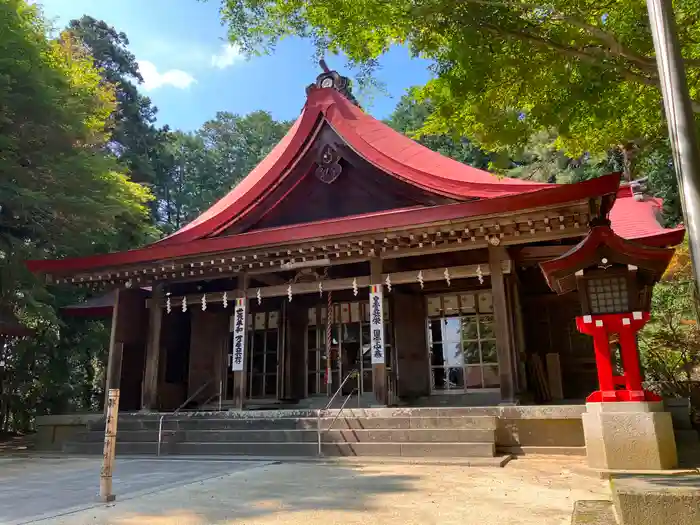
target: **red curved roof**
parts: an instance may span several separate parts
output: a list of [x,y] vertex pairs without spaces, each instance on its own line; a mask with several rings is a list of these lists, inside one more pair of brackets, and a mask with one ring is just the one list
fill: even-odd
[[652,272],[657,279],[661,277],[670,262],[674,252],[673,248],[663,248],[635,242],[625,239],[618,234],[609,226],[595,226],[581,242],[559,257],[539,264],[542,271],[551,289],[560,294],[572,291],[575,287],[575,281],[568,278],[578,271],[599,263],[599,251],[602,246],[608,248],[612,261],[627,264],[630,260],[636,265]]
[[387,230],[443,221],[458,220],[492,214],[513,212],[524,209],[532,209],[561,204],[616,192],[619,185],[619,174],[612,174],[574,184],[560,185],[549,185],[544,189],[496,198],[427,207],[416,207],[384,211],[295,225],[256,230],[240,234],[200,239],[184,243],[158,243],[127,251],[69,259],[27,261],[28,268],[34,272],[49,272],[78,271],[103,267],[124,265],[240,249],[244,249],[303,241],[323,237],[329,238],[351,234]]
[[342,139],[361,156],[378,168],[404,182],[434,193],[460,201],[498,197],[532,191],[553,185],[509,178],[500,178],[488,172],[457,162],[421,145],[367,114],[333,88],[320,88],[311,90],[300,116],[285,136],[249,175],[220,200],[196,219],[157,244],[170,244],[190,241],[214,235],[244,216],[289,173],[294,165],[313,143],[313,138],[323,122],[327,122]]
[[[500,178],[490,173],[460,163],[422,146],[365,113],[333,88],[311,90],[300,116],[282,140],[232,191],[196,219],[167,238],[143,248],[117,253],[51,261],[27,261],[31,271],[62,272],[128,264],[228,250],[248,248],[392,228],[539,207],[617,192],[617,200],[610,214],[613,230],[622,237],[652,246],[672,246],[682,241],[684,229],[664,229],[657,220],[661,199],[634,200],[630,187],[619,188],[619,175],[614,174],[575,184],[564,185],[537,183],[516,179]],[[341,138],[362,157],[386,173],[405,183],[460,202],[453,204],[397,209],[288,226],[256,230],[228,236],[217,236],[220,232],[245,216],[289,175],[297,162],[314,145],[314,140],[324,123],[329,124]]]
[[611,227],[616,234],[625,239],[641,242],[646,245],[655,246],[672,246],[681,243],[686,230],[681,226],[674,228],[665,228],[660,225],[663,206],[663,199],[644,196],[643,200],[635,200],[630,186],[622,186],[618,191],[615,203],[610,213]]

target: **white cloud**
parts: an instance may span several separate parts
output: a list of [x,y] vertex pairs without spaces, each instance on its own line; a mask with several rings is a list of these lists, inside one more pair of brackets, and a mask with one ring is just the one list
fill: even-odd
[[240,48],[232,44],[224,44],[219,54],[213,55],[211,59],[212,66],[223,69],[233,65],[233,64],[243,60],[244,57],[240,51]]
[[157,68],[151,61],[138,61],[139,69],[144,81],[142,87],[147,91],[153,90],[166,85],[169,85],[179,89],[186,89],[192,84],[196,82],[195,78],[187,72],[177,69],[171,69],[162,73],[158,72]]

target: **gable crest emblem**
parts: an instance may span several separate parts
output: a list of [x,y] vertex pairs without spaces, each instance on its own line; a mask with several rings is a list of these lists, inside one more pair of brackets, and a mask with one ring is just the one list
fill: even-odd
[[342,172],[342,167],[339,163],[340,157],[336,150],[331,145],[324,145],[319,152],[317,160],[317,166],[315,173],[318,179],[327,184],[330,184],[334,182]]

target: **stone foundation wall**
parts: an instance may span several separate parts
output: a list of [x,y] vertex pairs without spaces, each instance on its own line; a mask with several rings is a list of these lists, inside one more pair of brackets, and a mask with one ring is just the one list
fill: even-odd
[[[363,416],[385,417],[399,415],[402,411],[429,410],[439,410],[439,416],[454,415],[490,415],[498,417],[498,424],[496,432],[496,442],[498,451],[519,454],[585,454],[581,416],[586,407],[576,405],[565,406],[470,407],[466,408],[413,409],[407,408],[355,409],[343,412],[349,416],[355,412],[362,412]],[[38,450],[60,451],[64,442],[73,441],[78,434],[85,431],[88,423],[98,421],[103,417],[101,413],[42,416],[37,418],[36,446]],[[233,413],[196,413],[195,417],[211,418],[224,417],[315,417],[315,411],[303,410],[274,411]]]

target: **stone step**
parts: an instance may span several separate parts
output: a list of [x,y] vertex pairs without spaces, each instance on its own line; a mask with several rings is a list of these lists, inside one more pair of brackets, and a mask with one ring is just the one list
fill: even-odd
[[[355,408],[348,406],[342,412],[342,416],[349,417],[382,417],[386,418],[403,417],[454,417],[471,416],[475,417],[492,416],[497,416],[507,407],[491,406],[465,407],[387,407]],[[316,418],[318,409],[293,409],[226,411],[182,411],[177,414],[178,419],[268,419],[272,417],[279,418]],[[138,420],[158,420],[165,413],[151,412],[120,412],[119,417],[120,421],[131,419]],[[327,417],[334,417],[339,410],[333,409],[324,412]],[[172,416],[172,412],[166,413],[166,417]]]
[[[489,416],[471,416],[448,417],[430,416],[408,417],[351,417],[343,414],[336,419],[332,417],[321,418],[321,428],[327,428],[332,424],[334,429],[471,429],[496,430],[497,418]],[[163,430],[173,431],[180,430],[291,430],[317,429],[318,418],[295,418],[269,417],[265,419],[255,418],[247,419],[219,417],[220,418],[176,417],[171,419],[166,416],[162,423]],[[157,419],[120,418],[118,422],[118,431],[158,431],[161,422]],[[104,432],[104,422],[94,422],[89,425],[89,430]]]
[[[157,451],[157,442],[117,442],[116,447],[116,455],[156,455]],[[63,453],[70,454],[103,455],[103,443],[95,442],[83,442],[71,441],[63,444]]]
[[[457,443],[461,442],[482,443],[495,443],[495,434],[494,430],[474,429],[333,429],[322,432],[322,442],[335,443],[379,442],[397,443],[414,442]],[[257,442],[274,443],[297,442],[304,443],[317,442],[319,433],[315,430],[208,430],[164,431],[162,435],[162,441],[182,443],[213,442]],[[150,442],[154,443],[158,441],[158,432],[151,430],[119,430],[117,434],[117,442],[133,442],[137,443]],[[103,442],[105,435],[101,432],[87,432],[82,437],[83,443]]]
[[495,431],[480,429],[398,429],[386,430],[378,429],[360,430],[356,429],[348,430],[339,430],[334,429],[322,432],[322,441],[332,443],[439,443],[443,444],[454,443],[495,443]]
[[574,508],[571,521],[571,525],[617,525],[612,502],[605,500],[579,500],[574,503]]
[[700,521],[700,477],[697,473],[689,474],[666,474],[660,473],[647,475],[619,474],[613,475],[610,482],[616,514],[619,518],[622,525],[698,525]]
[[[392,457],[396,456],[413,457],[494,457],[496,448],[491,444],[475,443],[323,443],[322,448],[322,456],[385,456]],[[259,443],[177,443],[171,449],[173,454],[188,455],[239,455],[262,456],[318,456],[318,448],[316,443],[281,443],[277,444]]]
[[[495,445],[491,443],[423,443],[419,442],[403,443],[368,443],[322,443],[322,455],[329,456],[446,457],[495,457]],[[277,457],[314,457],[318,455],[318,443],[260,443],[194,442],[190,443],[165,443],[161,445],[161,455],[239,455]],[[155,443],[137,442],[117,442],[116,455],[138,455],[142,454],[155,455],[158,447]],[[99,454],[103,452],[102,444],[96,442],[80,443],[73,442],[64,444],[64,452],[75,454]]]

